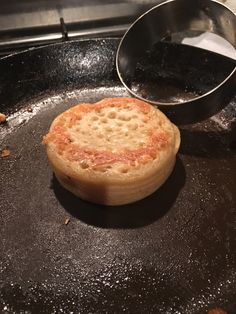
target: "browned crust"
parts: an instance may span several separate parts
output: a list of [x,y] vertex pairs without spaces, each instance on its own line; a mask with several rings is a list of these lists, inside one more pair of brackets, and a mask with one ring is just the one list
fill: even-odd
[[0,155],[1,157],[6,158],[4,157],[9,157],[11,155],[11,151],[8,149],[3,149]]
[[55,151],[69,161],[77,161],[86,160],[90,167],[93,168],[106,164],[112,164],[116,162],[122,162],[131,166],[138,162],[140,164],[144,164],[155,158],[159,151],[168,146],[170,139],[170,133],[154,129],[149,129],[148,140],[146,145],[136,149],[124,149],[119,152],[113,152],[104,150],[102,151],[98,151],[94,149],[80,147],[79,145],[71,142],[69,129],[79,121],[83,115],[92,111],[98,112],[103,108],[107,107],[134,108],[141,113],[147,123],[153,119],[154,109],[152,106],[140,100],[132,98],[123,98],[108,98],[93,104],[84,103],[76,106],[59,115],[53,123],[48,134],[44,137],[43,142],[46,145],[53,144]]
[[2,123],[6,122],[7,117],[6,116],[5,114],[1,113],[0,114],[0,123]]
[[220,308],[214,308],[216,309],[212,309],[208,311],[208,314],[227,314],[227,312]]

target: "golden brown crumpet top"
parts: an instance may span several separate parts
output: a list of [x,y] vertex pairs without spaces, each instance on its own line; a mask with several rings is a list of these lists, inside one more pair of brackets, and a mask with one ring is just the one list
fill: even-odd
[[[138,200],[154,192],[166,179],[172,171],[175,161],[175,157],[180,144],[180,137],[178,129],[172,124],[162,112],[145,102],[132,98],[106,98],[94,104],[80,104],[69,109],[57,117],[53,122],[48,133],[43,140],[47,147],[48,158],[57,178],[64,187],[80,197],[89,201],[112,205],[124,204]],[[100,193],[100,195],[93,195],[93,193]]]

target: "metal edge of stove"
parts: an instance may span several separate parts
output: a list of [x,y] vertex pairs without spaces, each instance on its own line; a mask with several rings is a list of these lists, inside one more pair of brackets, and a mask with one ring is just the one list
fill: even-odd
[[[38,46],[43,46],[49,44],[77,38],[112,37],[121,37],[128,28],[134,19],[155,4],[156,1],[151,1],[138,3],[138,1],[127,3],[122,0],[116,3],[110,3],[110,1],[105,1],[99,4],[95,1],[85,5],[81,0],[77,4],[69,2],[64,3],[55,3],[53,7],[51,2],[44,3],[45,7],[37,7],[33,2],[31,12],[28,12],[29,8],[24,8],[23,4],[16,4],[19,8],[17,12],[15,7],[4,5],[0,13],[0,57],[27,48]],[[164,0],[158,0],[159,2]]]
[[61,23],[59,31],[51,33],[41,35],[25,36],[18,38],[10,39],[0,42],[0,58],[18,52],[31,48],[66,41],[78,39],[85,39],[111,37],[121,37],[125,32],[129,26],[129,24],[124,24],[111,26],[97,27],[78,30],[74,30],[69,33],[67,27],[62,17],[61,19]]

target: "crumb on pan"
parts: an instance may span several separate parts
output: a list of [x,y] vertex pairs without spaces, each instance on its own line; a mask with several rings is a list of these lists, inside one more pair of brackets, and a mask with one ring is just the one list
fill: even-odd
[[27,110],[27,112],[31,112],[29,113],[33,112],[33,111],[32,107],[28,107]]
[[0,114],[0,123],[2,123],[6,122],[6,118],[7,118],[5,114],[1,113]]
[[67,217],[64,222],[65,225],[68,225],[70,221],[69,217],[68,219]]
[[8,149],[3,149],[1,152],[1,157],[9,157],[11,153],[12,152]]

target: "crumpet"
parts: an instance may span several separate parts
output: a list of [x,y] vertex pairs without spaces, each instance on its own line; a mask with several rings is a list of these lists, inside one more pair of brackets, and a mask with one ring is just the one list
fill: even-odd
[[101,204],[110,205],[120,205],[137,201],[153,193],[164,183],[171,173],[175,164],[176,155],[180,145],[180,134],[178,128],[159,110],[145,102],[132,98],[107,98],[93,104],[84,103],[74,106],[56,117],[43,141],[46,146],[48,158],[56,177],[63,187],[82,199]]

